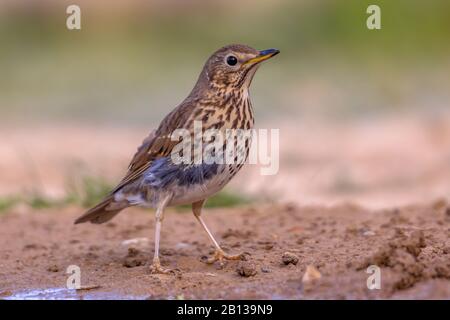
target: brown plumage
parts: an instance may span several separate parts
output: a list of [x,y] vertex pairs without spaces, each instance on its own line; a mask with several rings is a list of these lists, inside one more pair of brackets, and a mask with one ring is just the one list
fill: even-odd
[[[254,117],[248,90],[256,70],[261,62],[277,54],[280,51],[273,49],[259,51],[244,45],[229,45],[218,50],[207,60],[196,84],[187,98],[177,107],[165,117],[157,129],[151,132],[139,148],[131,161],[126,175],[104,200],[77,219],[75,223],[87,222],[102,223],[111,219],[124,208],[135,205],[156,207],[155,254],[151,268],[153,272],[167,272],[159,264],[159,237],[164,208],[171,205],[192,204],[194,214],[207,233],[216,248],[216,253],[210,262],[226,259],[236,259],[240,256],[231,256],[224,253],[206,226],[201,216],[201,209],[206,199],[223,188],[240,169],[244,163],[209,164],[204,162],[200,163],[178,164],[173,162],[172,153],[181,141],[173,139],[172,135],[175,129],[185,129],[191,137],[195,137],[195,124],[200,121],[203,131],[213,128],[223,133],[228,129],[252,129],[254,122]],[[250,143],[247,139],[244,146],[238,146],[236,152],[243,154],[245,159],[248,155]]]

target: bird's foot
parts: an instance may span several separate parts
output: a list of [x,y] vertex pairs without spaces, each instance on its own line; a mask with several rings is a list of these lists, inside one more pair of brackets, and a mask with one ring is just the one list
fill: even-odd
[[204,261],[208,264],[212,264],[216,262],[219,262],[220,266],[224,264],[226,260],[245,260],[246,257],[244,253],[236,255],[230,255],[226,253],[222,250],[221,249],[217,249],[212,257],[204,259]]
[[163,268],[160,263],[159,259],[154,259],[152,264],[150,265],[149,269],[151,274],[171,274],[175,273],[175,270],[167,268]]

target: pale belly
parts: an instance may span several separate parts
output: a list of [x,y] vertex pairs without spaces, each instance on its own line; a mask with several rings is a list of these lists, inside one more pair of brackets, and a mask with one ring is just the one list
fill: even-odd
[[218,192],[229,182],[244,164],[234,165],[217,164],[209,165],[204,164],[195,166],[181,166],[175,165],[166,160],[161,159],[145,172],[140,180],[118,192],[115,196],[116,201],[127,200],[129,204],[156,208],[161,199],[170,194],[172,198],[168,205],[172,206],[188,204],[201,200],[206,199]]
[[213,195],[218,192],[231,180],[232,176],[229,172],[228,168],[223,168],[223,172],[216,175],[209,180],[205,180],[203,184],[197,184],[186,186],[182,186],[176,185],[172,187],[173,197],[169,205],[173,206],[176,205],[190,204],[197,201],[209,198]]

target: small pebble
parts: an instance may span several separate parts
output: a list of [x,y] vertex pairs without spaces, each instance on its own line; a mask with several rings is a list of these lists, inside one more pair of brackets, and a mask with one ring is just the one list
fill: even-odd
[[321,278],[321,274],[320,273],[314,266],[310,265],[308,265],[306,269],[305,273],[302,278],[302,282],[305,283],[311,282],[315,280],[317,280]]
[[123,265],[124,267],[131,268],[144,265],[146,263],[143,260],[135,257],[129,257],[124,260]]
[[129,247],[128,250],[127,257],[136,257],[140,252],[140,250],[136,248],[132,247]]
[[256,275],[257,271],[256,270],[256,266],[252,263],[248,261],[241,261],[237,266],[236,271],[240,276],[244,277],[248,277]]
[[47,271],[52,272],[57,272],[59,271],[59,267],[56,265],[52,265],[48,267],[47,270]]
[[299,261],[299,257],[296,255],[290,252],[284,252],[282,256],[282,260],[285,265],[294,264],[292,265],[297,265],[297,264]]

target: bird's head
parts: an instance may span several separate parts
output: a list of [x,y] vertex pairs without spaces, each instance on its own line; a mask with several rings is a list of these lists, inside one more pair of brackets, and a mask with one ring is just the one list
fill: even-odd
[[221,89],[232,88],[248,88],[250,85],[253,77],[260,63],[274,56],[280,52],[276,49],[271,49],[259,51],[248,46],[244,45],[235,44],[226,46],[216,51],[207,61],[202,71],[200,79],[208,82],[208,86]]

